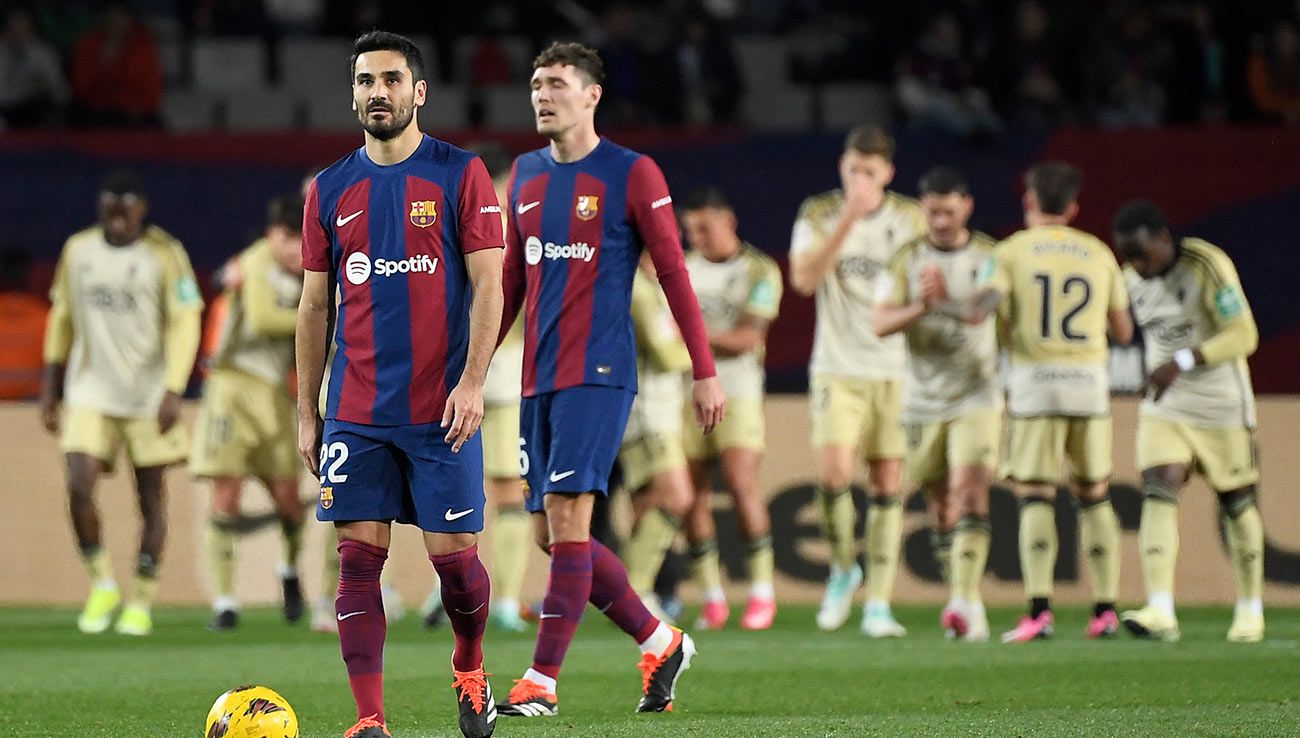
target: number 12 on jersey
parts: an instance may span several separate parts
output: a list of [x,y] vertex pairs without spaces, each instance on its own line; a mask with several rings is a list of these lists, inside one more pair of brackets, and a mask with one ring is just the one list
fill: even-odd
[[1054,332],[1058,325],[1053,308],[1058,288],[1062,303],[1059,324],[1059,338],[1068,341],[1088,341],[1088,334],[1076,331],[1071,322],[1087,307],[1092,297],[1092,285],[1086,277],[1078,274],[1068,274],[1055,289],[1052,275],[1045,272],[1036,272],[1034,278],[1041,290],[1040,334],[1043,339],[1058,337]]

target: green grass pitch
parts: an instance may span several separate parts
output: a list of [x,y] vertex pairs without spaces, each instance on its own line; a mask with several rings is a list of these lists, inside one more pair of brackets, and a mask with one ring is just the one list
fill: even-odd
[[[867,641],[851,626],[831,635],[816,632],[811,608],[785,607],[773,631],[753,634],[734,630],[696,634],[700,655],[680,683],[675,713],[634,716],[639,689],[635,646],[591,610],[569,653],[560,688],[562,714],[556,719],[498,720],[497,736],[707,737],[994,736],[1300,736],[1300,612],[1270,610],[1268,641],[1239,646],[1223,641],[1230,617],[1228,609],[1182,609],[1183,642],[1175,644],[1137,642],[1123,634],[1111,642],[1086,642],[1082,608],[1060,608],[1057,638],[1025,645],[948,643],[938,630],[936,608],[902,607],[898,614],[912,636],[891,642]],[[207,613],[197,609],[161,609],[153,637],[80,636],[70,610],[0,609],[0,735],[151,738],[200,736],[208,707],[222,691],[242,683],[264,683],[287,697],[299,715],[303,738],[337,738],[354,719],[353,707],[336,641],[281,622],[272,609],[247,610],[240,631],[213,635],[205,629]],[[450,687],[450,635],[445,629],[427,633],[410,617],[390,627],[386,656],[388,717],[394,738],[459,737]],[[531,660],[532,636],[488,632],[487,663],[499,700]],[[1002,609],[991,613],[995,632],[1009,626],[1017,613]]]

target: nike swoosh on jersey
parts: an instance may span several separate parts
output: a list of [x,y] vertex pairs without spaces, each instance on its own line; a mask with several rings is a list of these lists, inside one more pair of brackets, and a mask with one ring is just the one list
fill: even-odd
[[576,470],[567,470],[569,471],[558,473],[552,472],[549,479],[552,483],[561,481],[576,474]]
[[367,611],[357,611],[349,613],[337,615],[337,620],[341,622],[349,618],[359,615],[363,614]]
[[340,216],[336,218],[336,227],[342,227],[362,214],[365,210],[360,210],[346,217],[347,218]]
[[467,509],[459,512],[454,513],[449,507],[445,513],[444,517],[446,521],[454,521],[463,517],[473,512],[474,508]]
[[526,204],[522,203],[517,206],[517,213],[521,215],[538,206],[541,204],[540,201],[535,201]]

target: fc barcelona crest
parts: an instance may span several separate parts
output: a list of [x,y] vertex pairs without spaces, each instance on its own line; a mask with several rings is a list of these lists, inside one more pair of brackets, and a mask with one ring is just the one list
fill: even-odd
[[598,214],[599,206],[599,200],[598,196],[588,195],[581,195],[577,197],[576,208],[576,214],[578,218],[585,221],[593,219]]
[[320,504],[322,508],[327,510],[332,507],[334,500],[332,486],[322,486],[320,493]]
[[410,219],[413,225],[417,227],[424,228],[433,225],[437,219],[436,206],[436,201],[413,201],[411,204]]

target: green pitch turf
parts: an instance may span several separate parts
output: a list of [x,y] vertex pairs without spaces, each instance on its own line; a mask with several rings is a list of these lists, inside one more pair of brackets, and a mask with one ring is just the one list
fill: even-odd
[[[1230,615],[1226,609],[1180,611],[1184,640],[1179,644],[1138,643],[1124,634],[1110,642],[1089,643],[1082,636],[1084,612],[1062,608],[1055,640],[1025,645],[945,643],[933,608],[902,608],[898,614],[913,635],[897,642],[867,641],[851,627],[830,636],[814,630],[812,609],[786,607],[771,632],[752,634],[736,630],[698,634],[699,657],[681,681],[674,714],[633,715],[639,689],[635,647],[591,610],[569,654],[562,681],[560,718],[499,720],[497,736],[601,737],[896,736],[1300,736],[1300,616],[1296,611],[1270,610],[1267,642],[1241,646],[1223,642]],[[0,735],[151,738],[200,736],[208,706],[222,691],[242,683],[263,683],[282,693],[297,710],[304,738],[338,738],[355,716],[336,640],[283,624],[273,610],[248,610],[239,632],[218,634],[207,632],[205,611],[162,609],[152,637],[84,636],[75,631],[75,613],[62,610],[0,609]],[[390,627],[386,660],[388,717],[395,738],[459,737],[450,683],[448,631],[425,632],[410,618]],[[487,664],[500,700],[531,659],[532,636],[488,633]],[[995,632],[1012,623],[1015,612],[992,612]]]

